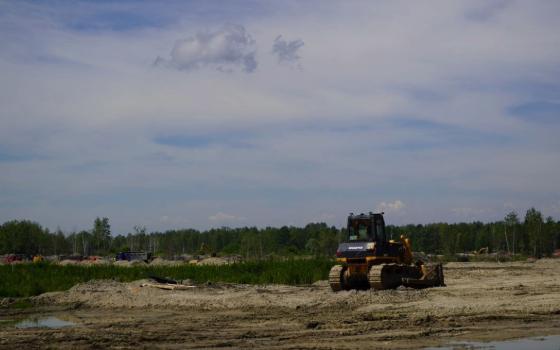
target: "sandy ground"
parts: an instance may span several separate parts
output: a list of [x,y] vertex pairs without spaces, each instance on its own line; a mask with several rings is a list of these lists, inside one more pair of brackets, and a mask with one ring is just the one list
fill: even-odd
[[[441,345],[458,340],[500,340],[531,336],[560,334],[560,260],[543,259],[533,263],[450,263],[445,266],[446,287],[421,290],[403,289],[384,291],[353,291],[333,293],[325,281],[302,287],[275,285],[259,286],[220,284],[198,286],[187,290],[170,291],[141,286],[145,281],[122,283],[111,281],[96,281],[78,285],[65,292],[47,293],[33,299],[37,306],[24,310],[7,307],[0,308],[0,348],[49,348],[249,348],[294,349],[418,348]],[[75,327],[56,329],[16,329],[12,323],[23,318],[52,316],[77,323]]]

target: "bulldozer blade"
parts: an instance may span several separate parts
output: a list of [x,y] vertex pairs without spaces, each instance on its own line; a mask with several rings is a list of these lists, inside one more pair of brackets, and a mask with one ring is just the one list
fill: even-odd
[[418,279],[414,278],[402,278],[402,285],[406,287],[421,289],[422,288],[445,286],[443,273],[443,269],[442,264],[436,264],[432,265],[423,265],[423,271],[424,273],[422,277]]

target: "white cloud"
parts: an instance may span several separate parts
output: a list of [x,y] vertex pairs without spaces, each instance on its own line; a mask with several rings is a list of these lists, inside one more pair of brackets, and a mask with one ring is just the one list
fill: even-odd
[[155,65],[165,65],[184,70],[191,70],[209,66],[219,70],[230,70],[234,67],[240,67],[246,72],[253,72],[257,67],[255,41],[242,25],[229,24],[216,31],[212,32],[198,32],[195,36],[180,40],[177,40],[171,52],[169,61],[159,57],[155,61]]
[[405,204],[400,200],[396,200],[392,202],[382,202],[376,207],[376,211],[380,212],[391,213],[396,213],[401,211],[405,208]]

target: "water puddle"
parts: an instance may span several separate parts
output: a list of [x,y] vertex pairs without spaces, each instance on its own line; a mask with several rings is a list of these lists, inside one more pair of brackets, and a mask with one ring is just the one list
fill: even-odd
[[473,350],[477,349],[492,350],[523,350],[527,349],[538,350],[560,350],[560,335],[551,336],[527,338],[515,340],[505,341],[481,342],[460,342],[452,343],[442,347],[432,348],[427,348],[424,350],[466,350],[464,349]]
[[55,329],[74,326],[77,325],[73,322],[65,321],[60,319],[56,317],[50,316],[50,317],[26,319],[15,324],[16,328],[24,329],[31,328],[48,328]]

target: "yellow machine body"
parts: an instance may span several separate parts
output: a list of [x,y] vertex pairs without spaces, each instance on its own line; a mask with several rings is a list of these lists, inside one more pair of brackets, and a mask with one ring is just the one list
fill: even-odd
[[348,218],[348,240],[340,244],[337,253],[337,264],[331,270],[329,277],[329,282],[333,291],[353,289],[386,289],[395,288],[401,285],[416,288],[434,287],[444,285],[442,264],[431,265],[420,261],[413,263],[413,257],[411,243],[408,238],[401,236],[399,241],[390,240],[386,239],[385,227],[383,213],[379,214],[368,213],[369,215],[362,214],[358,215],[351,214]]

